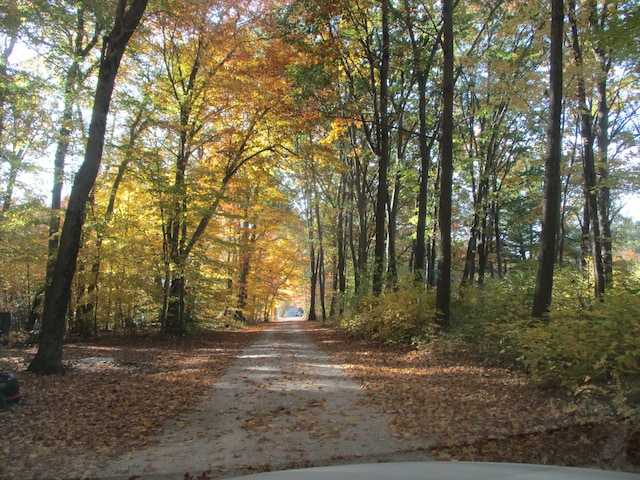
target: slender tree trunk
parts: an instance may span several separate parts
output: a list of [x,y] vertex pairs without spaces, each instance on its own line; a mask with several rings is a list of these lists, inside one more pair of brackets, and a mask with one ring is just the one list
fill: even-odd
[[245,311],[247,305],[248,291],[248,279],[250,271],[249,238],[248,223],[243,221],[242,229],[243,227],[242,238],[240,245],[240,251],[238,256],[240,261],[240,272],[237,284],[238,284],[237,305],[235,316],[236,321],[247,322]]
[[6,182],[6,186],[2,202],[2,211],[4,212],[8,211],[11,207],[13,200],[13,194],[15,187],[19,171],[19,160],[13,157],[10,162],[9,172],[7,176]]
[[338,300],[339,304],[338,311],[339,315],[342,315],[344,311],[344,300],[346,293],[346,237],[345,214],[344,207],[346,203],[346,175],[343,174],[342,177],[340,190],[341,190],[338,218],[337,259],[337,273]]
[[420,70],[417,75],[419,102],[419,142],[420,164],[420,176],[419,189],[417,201],[418,207],[418,214],[416,230],[416,240],[414,254],[414,263],[413,268],[415,281],[418,283],[423,283],[426,269],[426,228],[427,212],[428,182],[431,159],[431,152],[429,151],[427,139],[426,84],[426,75]]
[[598,208],[602,241],[605,285],[613,285],[613,260],[611,222],[611,194],[609,184],[608,150],[610,142],[609,137],[609,108],[607,102],[607,81],[606,76],[609,70],[608,62],[603,58],[605,54],[600,54],[603,73],[603,78],[598,85],[598,92],[597,133],[598,159],[599,193],[598,197],[599,201]]
[[538,265],[532,312],[533,318],[541,318],[549,311],[552,300],[554,267],[556,256],[557,233],[559,226],[561,191],[560,173],[562,152],[562,133],[561,128],[563,79],[562,64],[562,51],[564,34],[564,7],[563,0],[551,0],[552,8],[551,31],[550,76],[550,101],[549,122],[547,130],[547,152],[545,164],[544,185],[543,221],[540,239],[540,255],[538,261]]
[[462,286],[472,283],[475,277],[475,262],[477,249],[478,231],[477,225],[479,221],[479,215],[475,212],[473,222],[470,229],[469,239],[467,245],[464,268],[461,281]]
[[[588,206],[588,211],[592,234],[589,239],[592,253],[594,281],[594,297],[601,298],[605,291],[605,284],[604,263],[602,253],[602,239],[600,229],[598,209],[598,189],[597,185],[594,148],[595,138],[593,131],[593,117],[588,103],[583,68],[583,57],[576,17],[576,0],[569,0],[569,17],[571,25],[573,54],[578,68],[577,79],[583,149],[583,165],[585,202]],[[588,235],[589,231],[583,232]]]
[[309,248],[310,274],[310,302],[308,320],[313,321],[317,320],[316,304],[317,296],[318,273],[319,257],[316,253],[316,243],[314,233],[314,207],[313,203],[317,200],[310,192],[307,192],[307,206],[306,210]]
[[316,267],[318,271],[319,290],[322,321],[326,320],[327,317],[326,312],[325,291],[326,283],[324,253],[324,241],[323,228],[320,214],[319,199],[316,199],[315,204],[315,213],[318,237],[318,261]]
[[488,230],[488,215],[486,201],[486,199],[482,206],[481,217],[481,228],[479,234],[480,241],[478,245],[478,277],[477,281],[479,285],[485,284],[484,283],[490,248],[490,238]]
[[500,207],[497,203],[493,201],[491,211],[492,209],[494,235],[495,241],[495,249],[498,272],[499,278],[502,279],[503,275],[504,263],[502,251],[502,243],[500,225]]
[[387,256],[388,260],[387,277],[388,285],[393,289],[397,288],[398,276],[398,271],[396,249],[396,247],[397,214],[398,214],[400,190],[400,175],[397,175],[392,196],[389,203],[388,212],[388,224],[387,247]]
[[[569,170],[565,179],[563,189],[562,196],[559,243],[558,250],[558,256],[557,260],[561,265],[564,261],[565,253],[564,254],[566,238],[566,224],[567,206],[569,198],[568,194],[572,175],[571,174],[572,168],[575,162],[577,147],[577,138],[574,144],[573,151],[570,159]],[[576,137],[577,135],[577,126],[576,128]]]
[[[430,288],[436,286],[437,282],[437,247],[438,229],[439,207],[437,202],[434,202],[433,213],[433,218],[427,252],[428,261],[427,264],[427,284]],[[439,166],[435,184],[440,185],[440,169]]]
[[129,40],[139,23],[146,8],[148,0],[131,0],[130,6],[126,0],[120,0],[115,17],[114,26],[110,34],[105,40],[98,76],[93,108],[84,160],[78,171],[71,191],[66,215],[60,238],[60,244],[51,280],[46,289],[39,349],[28,370],[42,374],[53,374],[62,372],[62,347],[65,330],[65,319],[70,298],[71,286],[76,267],[87,200],[95,182],[102,158],[108,113],[119,65]]
[[[124,178],[133,155],[136,141],[140,133],[146,126],[146,122],[142,120],[143,110],[140,109],[129,129],[129,139],[123,154],[123,158],[119,165],[114,181],[112,185],[107,206],[102,221],[105,229],[111,220],[115,207],[116,200],[119,188]],[[92,264],[91,271],[85,291],[86,293],[84,303],[79,310],[79,320],[81,324],[85,324],[96,319],[96,312],[98,301],[97,297],[98,287],[98,279],[100,274],[102,247],[104,239],[104,232],[101,228],[96,232],[95,249],[96,253]]]
[[[0,57],[0,78],[7,82],[11,78],[8,71],[9,58],[13,51],[18,40],[18,34],[22,21],[20,18],[19,21],[14,24],[10,30],[6,24],[3,32],[6,38]],[[10,89],[1,83],[0,84],[0,138],[1,140],[5,130],[6,107],[8,100],[8,96]],[[14,4],[18,3],[14,0]]]
[[390,56],[389,9],[389,0],[381,0],[382,36],[380,67],[380,117],[379,124],[378,185],[376,203],[375,236],[374,261],[372,285],[372,291],[374,295],[380,295],[383,290],[383,280],[386,246],[386,214],[388,198],[388,174],[390,155],[388,101],[389,103],[388,83]]
[[315,246],[312,244],[310,248],[310,267],[311,271],[310,278],[310,304],[309,311],[308,320],[313,321],[317,321],[316,303],[317,305],[317,293],[318,271],[318,259],[316,256]]
[[64,84],[63,109],[61,121],[58,131],[57,142],[54,160],[54,177],[51,202],[51,212],[49,224],[48,262],[47,271],[47,283],[50,283],[58,249],[59,233],[62,217],[61,210],[62,192],[64,184],[65,164],[73,130],[73,110],[77,92],[82,82],[81,77],[81,61],[87,57],[99,41],[100,27],[96,27],[93,37],[84,46],[85,34],[85,11],[82,5],[78,5],[76,33],[73,45],[73,60],[67,72]]
[[453,12],[454,4],[453,0],[442,0],[443,38],[442,45],[444,61],[443,72],[443,101],[441,151],[441,171],[439,213],[440,237],[440,257],[438,261],[438,281],[436,297],[436,320],[440,327],[447,329],[450,323],[452,243],[451,239],[452,217],[453,150],[453,132],[454,128],[453,117],[454,87],[454,67]]
[[349,211],[347,214],[347,233],[348,237],[349,251],[353,268],[354,287],[354,291],[357,293],[359,291],[361,279],[361,275],[359,270],[357,250],[356,243],[356,237],[354,229],[354,217],[353,212]]

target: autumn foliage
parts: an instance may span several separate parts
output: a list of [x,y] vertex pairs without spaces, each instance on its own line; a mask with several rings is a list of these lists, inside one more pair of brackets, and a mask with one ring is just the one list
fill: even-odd
[[164,421],[191,409],[210,392],[210,387],[225,370],[231,360],[256,339],[260,327],[238,331],[223,331],[201,335],[197,338],[160,340],[145,335],[126,338],[109,338],[90,344],[72,344],[65,347],[65,376],[41,376],[25,372],[26,366],[35,352],[34,348],[5,349],[0,356],[0,368],[19,372],[22,397],[20,404],[1,414],[3,433],[3,446],[0,452],[2,478],[12,479],[31,478],[68,478],[82,474],[82,467],[104,461],[108,457],[149,445],[153,437],[161,433]]

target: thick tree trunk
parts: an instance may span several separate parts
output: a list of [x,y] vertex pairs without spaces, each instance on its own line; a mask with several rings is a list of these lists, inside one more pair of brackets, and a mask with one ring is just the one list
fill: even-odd
[[560,171],[562,152],[562,133],[561,128],[563,80],[562,63],[562,49],[564,26],[564,7],[563,0],[552,0],[550,71],[550,101],[549,122],[547,132],[547,154],[545,163],[544,186],[543,221],[540,239],[540,255],[538,261],[538,265],[532,312],[533,317],[540,318],[549,312],[552,300],[554,266],[557,253],[556,249],[559,224],[561,193]]
[[185,312],[185,280],[183,275],[173,277],[170,283],[170,287],[167,308],[165,331],[175,335],[182,336],[186,333]]
[[114,27],[110,34],[105,40],[99,71],[84,161],[77,173],[70,195],[65,221],[61,233],[59,248],[51,280],[46,289],[39,349],[28,370],[42,374],[53,374],[62,372],[62,347],[65,330],[65,320],[70,297],[72,280],[75,272],[85,214],[86,203],[97,176],[102,157],[108,112],[119,66],[127,44],[131,36],[137,27],[147,6],[148,0],[133,0],[127,9],[127,0],[120,0],[115,18]]
[[438,262],[438,275],[436,299],[436,321],[441,328],[448,329],[450,322],[452,242],[451,238],[452,218],[453,150],[453,132],[454,128],[453,117],[454,87],[454,67],[453,12],[454,4],[453,0],[442,0],[443,36],[442,47],[444,60],[442,89],[443,97],[441,150],[441,169],[439,210],[440,242],[440,256]]

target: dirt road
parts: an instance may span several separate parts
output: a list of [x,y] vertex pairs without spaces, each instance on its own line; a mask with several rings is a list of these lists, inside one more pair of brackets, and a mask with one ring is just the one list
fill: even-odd
[[392,436],[387,427],[388,418],[363,405],[360,386],[347,378],[342,369],[329,361],[327,356],[305,332],[304,321],[285,319],[273,324],[257,341],[243,352],[214,386],[211,396],[194,411],[165,425],[164,432],[154,447],[128,454],[87,473],[91,476],[114,479],[127,479],[138,475],[144,478],[163,479],[183,479],[188,471],[194,478],[206,471],[209,478],[222,478],[262,471],[336,464],[400,460],[417,460],[430,458],[420,448],[426,444]]

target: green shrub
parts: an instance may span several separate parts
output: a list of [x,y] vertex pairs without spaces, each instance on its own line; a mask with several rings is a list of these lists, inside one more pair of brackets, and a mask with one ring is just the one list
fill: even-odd
[[548,322],[541,322],[527,331],[523,340],[524,349],[523,360],[533,380],[544,386],[573,386],[592,382],[615,381],[620,382],[640,375],[640,297],[625,290],[620,289],[605,295],[604,302],[596,301],[570,309],[553,310]]
[[455,342],[461,343],[461,347],[473,351],[489,363],[510,366],[520,366],[519,359],[522,354],[521,339],[530,322],[530,313],[535,283],[535,264],[527,261],[509,273],[505,279],[489,279],[482,285],[474,284],[461,289],[452,306],[452,325],[450,338]]
[[378,297],[372,296],[362,297],[354,309],[347,313],[341,321],[341,326],[351,333],[364,338],[378,340],[390,343],[417,344],[427,340],[435,334],[435,295],[431,292],[424,292],[422,288],[410,286],[386,293]]

